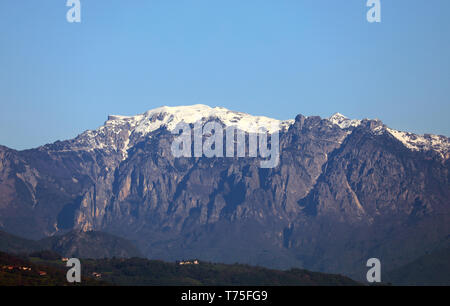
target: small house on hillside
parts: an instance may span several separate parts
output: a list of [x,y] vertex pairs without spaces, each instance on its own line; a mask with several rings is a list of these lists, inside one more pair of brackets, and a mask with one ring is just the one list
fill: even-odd
[[179,265],[198,265],[199,263],[199,262],[196,258],[195,260],[179,261],[176,263]]

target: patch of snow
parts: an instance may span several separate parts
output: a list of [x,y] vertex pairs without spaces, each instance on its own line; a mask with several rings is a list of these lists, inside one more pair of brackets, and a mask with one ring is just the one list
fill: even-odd
[[[441,156],[445,158],[449,155],[450,149],[450,139],[444,136],[427,134],[423,135],[419,135],[412,133],[399,131],[389,128],[382,124],[372,128],[372,132],[377,135],[388,133],[400,141],[409,149],[415,151],[424,151],[433,150],[441,154]],[[337,113],[327,119],[333,124],[337,124],[341,129],[349,129],[347,135],[351,134],[350,128],[359,126],[362,120],[350,119],[339,113]]]
[[424,151],[433,150],[438,152],[442,155],[445,156],[449,153],[450,149],[450,139],[447,137],[439,135],[433,135],[427,134],[423,135],[419,135],[412,133],[399,131],[392,129],[386,127],[385,130],[401,142],[408,148],[415,151]]
[[130,141],[130,137],[131,133],[132,132],[128,131],[128,137],[125,139],[123,147],[121,150],[122,152],[122,159],[124,160],[128,158],[128,152]]

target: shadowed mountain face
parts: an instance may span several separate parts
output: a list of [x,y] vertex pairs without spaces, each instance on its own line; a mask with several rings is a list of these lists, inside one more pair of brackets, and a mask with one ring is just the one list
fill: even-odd
[[97,258],[111,258],[113,257],[122,258],[141,257],[142,255],[138,249],[130,242],[125,239],[105,233],[92,231],[84,232],[73,231],[64,235],[45,238],[39,241],[44,248],[50,250],[67,257],[86,258],[96,259]]
[[406,265],[389,272],[386,279],[395,285],[429,286],[450,286],[450,248],[445,249],[441,249],[425,255]]
[[142,253],[130,242],[125,239],[101,232],[97,232],[89,231],[85,232],[81,231],[73,231],[65,234],[46,238],[37,241],[22,238],[0,231],[0,251],[15,254],[28,254],[43,251],[52,254],[58,254],[57,259],[60,256],[82,258],[110,258],[114,257],[121,258],[142,257]]
[[[435,247],[448,245],[450,232],[450,169],[448,137],[430,135],[420,136],[391,130],[377,120],[349,120],[339,115],[326,119],[299,115],[294,121],[280,122],[280,164],[274,169],[261,169],[257,158],[174,158],[171,152],[172,135],[170,128],[178,117],[191,124],[196,120],[220,120],[225,126],[235,121],[240,129],[250,118],[244,114],[208,108],[207,116],[196,117],[187,111],[187,119],[169,107],[132,117],[110,117],[104,126],[94,131],[87,131],[74,139],[20,152],[0,147],[0,228],[30,238],[42,238],[74,229],[104,231],[134,240],[148,257],[169,260],[193,258],[226,263],[241,262],[280,268],[299,267],[333,273],[343,273],[362,279],[365,275],[367,258],[380,258],[384,269],[389,270],[412,261]],[[201,107],[197,113],[206,113]]]

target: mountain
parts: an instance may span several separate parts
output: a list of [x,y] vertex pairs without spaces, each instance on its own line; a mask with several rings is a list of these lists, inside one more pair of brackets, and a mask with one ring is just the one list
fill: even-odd
[[52,250],[67,257],[84,258],[111,258],[115,257],[120,258],[143,257],[138,249],[130,242],[125,239],[106,233],[90,231],[85,232],[79,231],[73,231],[61,236],[55,236],[43,239],[39,242],[45,249]]
[[72,231],[62,235],[58,235],[42,239],[37,241],[26,239],[0,231],[0,251],[15,254],[28,254],[40,251],[48,250],[66,257],[87,258],[110,258],[115,257],[122,258],[141,257],[142,255],[138,249],[131,242],[119,237],[106,233],[90,231],[85,232],[81,231]]
[[406,265],[389,272],[386,280],[395,285],[429,286],[450,286],[450,248],[445,248],[434,251],[421,257]]
[[8,253],[19,254],[23,254],[35,252],[43,249],[43,246],[37,241],[26,239],[0,231],[0,251]]
[[[60,141],[22,152],[0,146],[0,229],[29,238],[40,239],[74,230],[107,232],[136,242],[147,257],[172,261],[182,258],[197,258],[208,261],[231,263],[238,262],[277,268],[302,267],[311,270],[350,275],[358,279],[365,279],[367,258],[376,257],[382,261],[383,271],[392,270],[414,260],[439,246],[448,246],[450,234],[450,139],[444,136],[412,134],[391,129],[378,120],[351,120],[340,114],[328,118],[297,116],[294,120],[280,121],[202,105],[177,107],[161,107],[136,116],[110,116],[104,125],[93,131],[87,131],[72,140]],[[171,149],[178,123],[185,122],[195,128],[195,122],[219,122],[225,127],[233,126],[246,132],[246,142],[256,130],[279,131],[280,158],[276,168],[260,168],[260,158],[194,157],[174,158]],[[202,139],[206,141],[212,136],[206,132]]]

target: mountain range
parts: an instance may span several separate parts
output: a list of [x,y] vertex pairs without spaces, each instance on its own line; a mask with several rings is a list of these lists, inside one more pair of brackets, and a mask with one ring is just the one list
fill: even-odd
[[[281,121],[203,105],[161,107],[136,116],[109,116],[104,125],[95,130],[87,131],[72,139],[22,151],[0,146],[0,229],[30,239],[42,239],[66,234],[73,231],[82,232],[100,231],[132,240],[147,258],[170,260],[189,258],[228,263],[240,262],[275,268],[299,267],[322,272],[346,274],[357,279],[365,279],[367,258],[379,258],[385,271],[394,269],[409,263],[430,252],[447,248],[450,241],[450,138],[437,135],[418,135],[389,128],[379,120],[351,120],[340,114],[327,118],[299,115],[293,120]],[[175,158],[170,150],[176,125],[181,122],[191,124],[211,121],[252,133],[249,127],[256,124],[280,135],[280,161],[276,168],[259,168],[259,158],[217,157]]]

